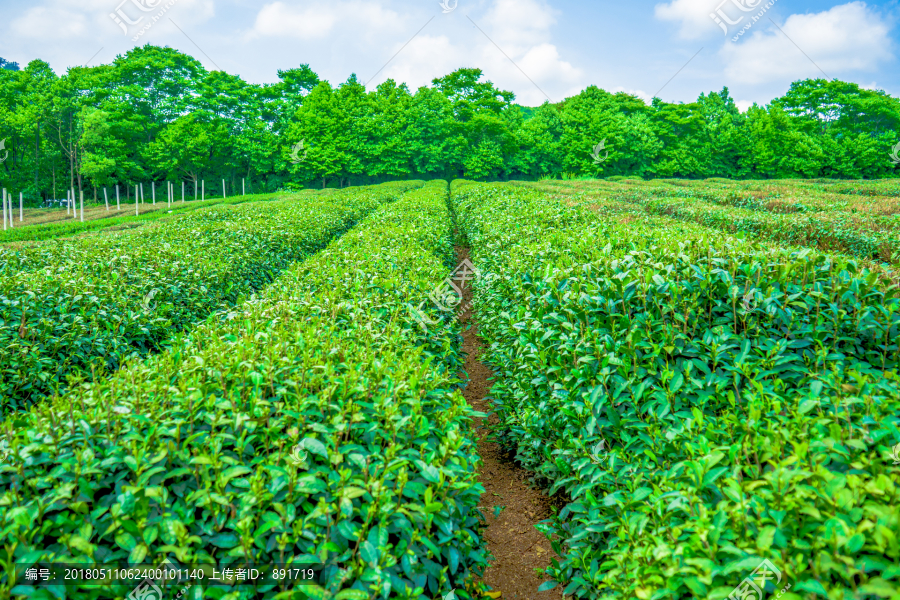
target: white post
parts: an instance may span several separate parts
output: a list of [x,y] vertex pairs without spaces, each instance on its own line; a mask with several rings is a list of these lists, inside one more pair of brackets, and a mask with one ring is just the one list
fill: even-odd
[[23,192],[20,192],[20,222],[23,222]]
[[242,178],[242,196],[244,196],[246,195],[245,184],[245,178]]
[[121,210],[120,205],[119,185],[117,183],[116,186],[116,193],[117,211]]
[[3,217],[3,228],[5,232],[7,229],[6,206],[6,188],[2,188],[2,195]]
[[108,198],[107,189],[104,185],[104,196],[106,208],[107,211],[109,211],[109,203]]
[[139,201],[138,186],[136,183],[135,190],[135,214],[137,217],[138,213],[139,207]]
[[84,204],[83,200],[84,196],[83,191],[80,191],[80,218],[81,222],[84,222]]
[[205,180],[202,180],[201,185],[201,201],[204,201],[205,199]]
[[140,186],[140,198],[142,204],[144,202],[143,185],[141,181]]
[[7,196],[8,209],[9,225],[11,230],[14,226],[14,214],[12,201],[13,195],[10,191]]
[[67,196],[66,202],[67,216],[70,214],[71,198],[70,193],[71,195],[71,190],[66,190]]
[[182,191],[182,198],[181,200],[183,204],[185,201],[185,183],[186,182],[182,181],[182,187],[181,185]]
[[155,193],[155,182],[152,182],[152,203],[154,206],[156,202]]
[[225,184],[225,179],[222,180],[223,186],[223,199],[226,199]]

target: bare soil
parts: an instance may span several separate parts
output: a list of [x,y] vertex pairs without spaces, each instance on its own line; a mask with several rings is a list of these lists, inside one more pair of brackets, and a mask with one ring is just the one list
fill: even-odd
[[[498,417],[491,413],[487,419],[482,419],[475,425],[479,452],[483,462],[479,475],[485,490],[480,507],[487,520],[485,535],[486,545],[493,558],[482,580],[494,592],[501,592],[503,600],[555,600],[563,598],[560,587],[547,592],[538,592],[538,587],[548,579],[539,572],[549,565],[553,551],[549,540],[534,527],[537,523],[551,516],[552,499],[531,483],[532,475],[504,454],[498,444],[488,440],[489,426],[498,423]],[[475,409],[490,414],[490,403],[486,398],[490,390],[493,373],[480,359],[485,345],[471,310],[472,288],[467,285],[463,290],[462,312],[460,318],[463,328],[465,363],[464,369],[469,381],[463,391],[464,396]],[[469,248],[457,246],[457,260],[469,259]],[[494,508],[498,506],[503,508],[496,517]]]

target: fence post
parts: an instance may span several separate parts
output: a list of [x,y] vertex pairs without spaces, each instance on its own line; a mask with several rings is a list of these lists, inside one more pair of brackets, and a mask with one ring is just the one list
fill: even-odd
[[151,182],[152,192],[152,203],[155,207],[156,198],[155,200],[155,182]]
[[104,196],[106,208],[107,211],[109,211],[109,203],[108,198],[107,189],[104,185]]
[[117,211],[121,210],[120,205],[119,186],[120,185],[116,184],[116,195]]
[[84,197],[83,190],[81,190],[80,193],[80,221],[84,223],[84,203],[83,199]]
[[225,183],[225,179],[222,180],[223,186],[223,200],[226,199]]
[[141,181],[140,186],[140,200],[142,204],[144,202],[143,185]]
[[245,178],[242,178],[242,196],[245,196],[246,194]]
[[135,190],[136,194],[135,199],[135,215],[137,216],[138,215],[139,205],[139,201],[138,186],[136,183]]
[[2,189],[3,223],[3,228],[5,232],[7,229],[6,206],[6,188]]
[[185,183],[186,182],[182,181],[182,187],[181,185],[182,191],[182,198],[181,200],[183,204],[185,201]]
[[205,199],[205,180],[202,180],[201,183],[201,201],[204,201]]
[[23,222],[23,192],[20,192],[20,223]]

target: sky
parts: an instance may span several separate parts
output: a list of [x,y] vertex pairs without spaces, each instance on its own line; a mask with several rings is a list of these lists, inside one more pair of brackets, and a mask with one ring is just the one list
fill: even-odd
[[58,74],[73,66],[106,64],[130,49],[148,43],[175,48],[200,60],[207,69],[223,70],[255,83],[277,82],[277,71],[307,63],[322,78],[339,85],[353,74],[370,89],[388,78],[407,83],[413,90],[460,67],[479,67],[498,87],[515,92],[518,103],[528,106],[561,101],[592,84],[612,92],[628,91],[648,101],[655,95],[669,102],[691,102],[702,94],[728,87],[741,109],[784,95],[793,81],[809,78],[839,79],[900,96],[900,66],[897,59],[900,0],[880,2],[813,0],[625,0],[620,2],[555,0],[0,0],[0,56],[24,66],[33,59],[45,59]]

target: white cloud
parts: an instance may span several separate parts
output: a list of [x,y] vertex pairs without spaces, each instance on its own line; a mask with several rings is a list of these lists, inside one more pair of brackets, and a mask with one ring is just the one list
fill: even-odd
[[747,110],[755,103],[750,100],[735,100],[735,104],[739,110],[743,113],[747,112]]
[[[717,33],[721,34],[721,30],[710,15],[716,12],[719,7],[732,9],[728,0],[686,0],[673,0],[668,3],[656,4],[654,11],[655,15],[658,19],[680,23],[679,35],[684,38],[693,39]],[[732,4],[739,2],[745,7],[758,7],[762,0],[731,0]],[[728,12],[742,12],[739,10],[733,9]]]
[[369,31],[378,31],[391,34],[397,30],[400,19],[399,15],[375,2],[367,2],[353,0],[327,3],[312,3],[304,7],[292,5],[279,1],[264,5],[257,15],[253,28],[247,35],[247,39],[270,36],[280,36],[294,38],[301,40],[316,40],[325,38],[333,34],[337,24],[342,28],[353,28],[362,26]]
[[[195,25],[214,17],[214,0],[119,0],[87,0],[77,3],[64,0],[51,0],[42,6],[28,8],[10,23],[8,35],[23,41],[36,41],[52,43],[62,40],[99,41],[117,42],[131,36],[155,16],[164,11],[163,21],[170,17],[177,18],[182,25]],[[117,23],[116,19],[125,24],[125,30]],[[163,28],[162,23],[155,28]]]
[[555,11],[536,0],[496,0],[479,24],[490,36],[492,40],[509,52],[520,53],[537,42],[549,41],[551,28],[556,22]]
[[[471,18],[478,28],[471,27],[467,19],[461,18],[464,27],[457,30],[455,35],[418,35],[401,51],[375,80],[375,84],[388,78],[405,82],[414,89],[458,68],[477,66],[483,70],[485,77],[500,88],[516,92],[517,102],[527,105],[539,105],[547,100],[546,92],[554,102],[579,92],[584,86],[582,71],[561,57],[558,47],[552,43],[551,27],[555,22],[554,12],[547,6],[536,0],[495,0],[483,17],[475,15]],[[394,37],[393,43],[384,44],[391,54],[401,48],[403,43]]]
[[756,84],[774,81],[790,81],[810,77],[824,77],[822,70],[830,78],[838,77],[850,71],[863,71],[876,69],[879,63],[893,58],[888,26],[861,1],[834,7],[830,10],[818,13],[791,15],[781,27],[783,33],[776,28],[755,28],[748,31],[739,43],[727,43],[720,52],[726,63],[725,74],[730,80],[750,84]]

